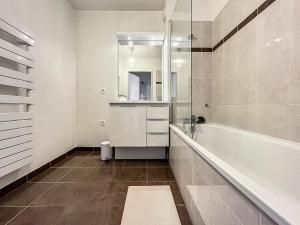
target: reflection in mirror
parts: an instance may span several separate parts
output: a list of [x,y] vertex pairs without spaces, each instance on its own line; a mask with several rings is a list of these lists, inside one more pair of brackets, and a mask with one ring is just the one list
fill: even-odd
[[154,38],[150,36],[142,38],[150,40],[142,40],[137,38],[134,40],[128,36],[126,40],[119,40],[119,85],[118,100],[129,101],[162,101],[163,82],[162,75],[162,63],[163,41],[154,40]]

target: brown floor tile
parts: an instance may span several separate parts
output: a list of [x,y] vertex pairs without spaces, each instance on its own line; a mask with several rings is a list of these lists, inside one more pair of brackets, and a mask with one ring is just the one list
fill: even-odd
[[104,168],[100,167],[102,168],[97,168],[94,173],[94,175],[90,181],[93,182],[99,183],[104,182],[118,181],[119,178],[121,173],[122,168],[113,168],[115,167],[109,168]]
[[148,185],[152,186],[152,185],[156,186],[155,185],[159,186],[160,185],[169,185],[171,189],[174,200],[176,205],[184,205],[184,202],[178,186],[176,182],[148,182]]
[[193,225],[191,221],[188,213],[185,206],[176,206],[177,208],[178,213],[180,218],[181,224],[182,225]]
[[73,152],[70,156],[69,154],[68,157],[73,157],[78,156],[85,157],[90,155],[94,152],[92,151],[77,151]]
[[30,182],[55,182],[57,181],[69,172],[70,172],[71,168],[48,168],[47,170],[36,176],[31,179]]
[[142,167],[146,168],[147,166],[147,161],[145,160],[126,160],[125,165],[124,163],[124,167]]
[[89,158],[94,157],[100,158],[101,156],[101,151],[96,151],[92,152],[89,156],[88,154],[88,157],[91,157]]
[[[0,200],[0,205],[13,205],[20,206],[27,205],[31,203],[31,207],[27,208],[12,221],[13,225],[28,224],[33,225],[37,224],[48,225],[78,225],[120,225],[128,188],[130,186],[165,185],[170,185],[181,221],[183,225],[191,225],[191,223],[183,202],[179,189],[175,181],[171,170],[166,161],[152,161],[138,160],[122,161],[114,160],[102,163],[100,168],[100,157],[91,154],[88,156],[79,152],[57,164],[61,166],[74,167],[72,168],[52,168],[33,178],[32,181],[37,181],[52,182],[61,177],[63,178],[54,184],[44,183],[30,183],[22,186]],[[4,207],[0,209],[0,225],[4,224],[22,210],[22,208],[14,208]]]
[[13,225],[52,225],[56,223],[57,217],[58,219],[62,212],[62,208],[58,207],[30,207],[28,208],[27,208],[20,214],[10,223],[8,224]]
[[60,182],[106,182],[117,181],[120,175],[121,169],[122,168],[74,168],[74,169],[59,181]]
[[80,207],[80,208],[69,207],[65,207],[62,214],[56,221],[55,225],[111,225],[120,225],[123,209],[122,207],[114,207],[92,208],[88,208],[88,209]]
[[175,181],[175,180],[174,176],[170,167],[163,167],[159,168],[148,168],[148,180],[151,181]]
[[100,158],[96,157],[89,157],[85,159],[83,159],[85,160],[81,162],[78,166],[79,167],[100,167],[102,164],[102,162]]
[[57,183],[37,200],[33,202],[32,206],[38,206],[40,207],[45,206],[61,206],[68,207],[99,208],[107,206],[110,202],[109,187],[109,183]]
[[96,168],[73,168],[71,172],[68,173],[68,174],[58,181],[59,182],[89,182],[95,174],[95,172]]
[[15,217],[23,208],[24,207],[0,207],[0,225],[4,225],[5,224]]
[[77,166],[87,157],[85,156],[74,156],[72,157],[67,157],[59,161],[53,165],[50,166],[52,167],[61,167],[72,168]]
[[111,160],[109,161],[103,161],[102,165],[100,166],[103,167],[108,168],[112,167],[117,168],[122,168],[124,166],[125,160]]
[[130,181],[132,182],[137,181],[141,181],[146,182],[147,180],[147,168],[122,168],[120,176],[118,180],[116,181]]
[[0,205],[5,206],[26,206],[28,205],[34,200],[48,189],[53,184],[43,183],[28,183],[23,185],[16,189],[12,192],[0,199]]
[[169,167],[169,162],[166,160],[149,160],[148,163],[148,167]]

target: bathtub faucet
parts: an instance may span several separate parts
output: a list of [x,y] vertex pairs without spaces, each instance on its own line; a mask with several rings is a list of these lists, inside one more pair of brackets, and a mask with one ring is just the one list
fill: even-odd
[[192,139],[194,136],[195,131],[196,133],[196,124],[201,124],[205,123],[205,118],[201,116],[198,117],[194,115],[192,115],[191,120],[191,129]]

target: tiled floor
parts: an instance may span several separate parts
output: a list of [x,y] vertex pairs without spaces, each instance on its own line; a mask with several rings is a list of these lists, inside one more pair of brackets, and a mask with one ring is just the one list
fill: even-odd
[[128,186],[149,185],[170,185],[182,225],[192,225],[189,218],[180,193],[169,165],[167,161],[119,161],[101,162],[100,157],[100,152],[76,152],[57,163],[41,174],[33,178],[27,183],[0,199],[0,225],[5,224],[19,225],[23,224],[38,225],[110,225],[120,225],[127,192]]

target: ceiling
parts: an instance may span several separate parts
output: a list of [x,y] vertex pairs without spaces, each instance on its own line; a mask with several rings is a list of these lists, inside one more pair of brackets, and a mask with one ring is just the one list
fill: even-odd
[[164,8],[165,0],[69,0],[71,4],[75,10],[98,10],[119,11],[162,11]]

